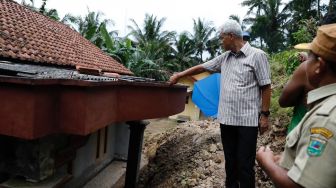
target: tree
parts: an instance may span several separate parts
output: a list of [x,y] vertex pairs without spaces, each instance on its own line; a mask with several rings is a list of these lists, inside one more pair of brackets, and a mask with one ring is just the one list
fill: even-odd
[[153,41],[158,41],[163,45],[169,46],[174,39],[175,37],[175,32],[165,31],[160,31],[162,30],[162,26],[167,18],[163,18],[158,20],[156,16],[146,14],[145,17],[143,28],[140,28],[139,26],[134,19],[131,19],[133,26],[128,26],[128,27],[131,31],[130,30],[129,36],[135,37],[134,38],[136,43],[141,47]]
[[268,28],[268,32],[265,36],[265,41],[268,46],[270,52],[276,52],[284,48],[284,38],[283,31],[281,28],[288,16],[283,10],[280,10],[281,2],[281,0],[267,0],[263,10],[264,10],[266,19],[268,24],[267,23],[266,28]]
[[146,14],[143,26],[141,29],[134,19],[131,19],[132,25],[127,27],[131,30],[128,36],[132,37],[135,45],[138,51],[135,57],[138,61],[133,63],[133,67],[132,71],[135,69],[139,76],[144,76],[159,79],[167,79],[169,75],[169,68],[172,67],[174,49],[171,47],[175,40],[175,32],[167,31],[166,30],[162,31],[162,27],[166,19],[164,18],[159,19],[155,16]]
[[[283,28],[288,34],[288,41],[289,45],[292,45],[296,43],[296,39],[294,37],[293,33],[297,32],[298,30],[302,29],[299,23],[304,23],[304,20],[309,20],[313,18],[314,19],[318,21],[321,21],[322,17],[327,13],[328,9],[328,5],[322,1],[323,2],[322,4],[320,0],[291,0],[285,7],[284,9],[289,15],[287,22],[284,28]],[[330,11],[330,6],[332,1],[329,1],[329,9]]]
[[182,32],[178,37],[175,42],[176,50],[174,50],[174,58],[173,63],[170,63],[171,67],[168,67],[170,71],[177,72],[182,71],[195,65],[198,63],[194,55],[195,53],[195,46],[194,42],[191,38],[191,34],[188,32]]
[[[109,25],[114,25],[114,22],[110,19],[102,19],[103,14],[100,12],[95,12],[88,10],[88,13],[84,18],[80,17],[70,17],[73,19],[69,21],[72,21],[77,27],[77,31],[83,36],[95,44],[99,47],[102,47],[102,41],[103,39],[102,32],[104,32],[108,29],[105,28]],[[112,36],[117,36],[117,32],[116,31],[112,31],[108,33],[108,34]]]
[[293,35],[292,35],[295,41],[295,43],[307,43],[313,40],[314,37],[316,33],[317,27],[317,21],[314,19],[312,18],[308,20],[301,20],[299,23],[299,30],[293,33]]
[[[288,18],[288,13],[287,15],[283,8],[280,12],[281,0],[264,0],[262,5],[259,4],[260,9],[259,10],[259,16],[257,13],[255,17],[251,17],[245,20],[252,24],[252,36],[252,40],[259,37],[261,47],[263,47],[263,41],[266,43],[268,51],[272,52],[276,52],[285,47],[284,40],[284,34],[282,29],[282,25],[284,24],[286,19]],[[256,5],[251,5],[252,7]],[[254,10],[251,7],[250,9]]]
[[262,6],[264,6],[264,0],[244,0],[241,4],[242,6],[246,6],[250,8],[249,9],[247,13],[247,15],[249,15],[253,13],[255,11],[256,16],[259,16],[262,10]]
[[34,0],[30,0],[30,4],[25,2],[26,1],[22,0],[21,4],[26,7],[34,11],[39,12],[44,15],[45,15],[54,20],[59,21],[60,19],[58,13],[56,9],[48,9],[46,8],[47,0],[42,0],[42,4],[40,8],[35,7],[35,2]]
[[329,7],[328,5],[329,9],[328,7],[328,13],[331,13],[336,10],[335,9],[336,4],[335,0],[329,0]]
[[212,22],[208,22],[200,19],[199,17],[197,20],[193,20],[193,30],[192,39],[195,45],[196,51],[196,55],[199,59],[199,60],[203,62],[203,54],[206,50],[208,41],[211,39],[211,35],[215,32],[215,28],[213,27],[212,26]]
[[207,41],[206,45],[206,49],[207,51],[210,55],[210,57],[206,59],[212,59],[219,55],[222,51],[221,46],[221,41],[219,36],[217,35]]

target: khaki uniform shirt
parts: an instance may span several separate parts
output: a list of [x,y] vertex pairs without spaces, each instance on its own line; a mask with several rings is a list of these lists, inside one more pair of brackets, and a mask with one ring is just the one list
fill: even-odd
[[315,188],[336,188],[336,104],[336,84],[331,84],[314,90],[308,93],[308,104],[315,103],[314,108],[308,112],[297,127],[287,136],[286,141],[285,150],[280,165],[284,168],[288,170],[288,176],[294,181],[304,187]]

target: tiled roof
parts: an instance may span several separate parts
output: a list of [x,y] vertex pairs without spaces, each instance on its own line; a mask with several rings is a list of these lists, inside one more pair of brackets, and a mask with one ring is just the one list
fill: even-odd
[[71,28],[63,24],[53,20],[41,14],[24,7],[17,3],[10,0],[0,0],[0,57],[38,63],[58,65],[71,66],[73,67],[78,66],[101,69],[106,72],[113,72],[123,74],[132,74],[132,72],[106,54],[93,44]]

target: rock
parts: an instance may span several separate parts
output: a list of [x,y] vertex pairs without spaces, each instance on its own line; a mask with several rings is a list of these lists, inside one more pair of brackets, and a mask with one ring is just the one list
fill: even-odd
[[217,165],[215,165],[214,168],[216,171],[220,169],[221,169],[221,167]]
[[187,181],[186,180],[182,180],[181,183],[182,186],[186,186],[187,185]]
[[223,151],[223,148],[222,143],[218,143],[216,144],[218,149],[218,150]]
[[206,180],[206,184],[211,185],[209,186],[213,187],[213,178],[212,177],[208,177]]
[[203,160],[199,159],[197,159],[195,160],[195,164],[197,164],[199,166],[203,166],[204,165]]
[[155,157],[158,146],[157,144],[154,144],[150,146],[147,150],[147,156],[149,160],[153,159]]
[[210,173],[213,173],[215,170],[214,166],[210,166],[209,169]]
[[196,186],[197,184],[197,180],[193,178],[188,180],[188,185],[191,186]]
[[217,150],[217,146],[215,144],[211,144],[209,150],[211,153],[215,153]]
[[200,177],[200,173],[195,171],[194,171],[192,175],[192,178],[197,179]]
[[210,162],[209,161],[205,161],[204,164],[205,167],[209,167],[210,166]]
[[207,176],[211,174],[210,170],[209,169],[205,169],[204,171],[204,175]]
[[205,161],[206,161],[211,158],[211,154],[206,150],[202,150],[201,155],[202,160]]
[[205,129],[209,127],[209,124],[206,122],[202,123],[201,122],[200,127],[203,129]]
[[201,174],[204,172],[204,168],[203,167],[199,167],[195,170]]
[[213,157],[214,162],[218,164],[223,162],[222,161],[221,156],[217,155]]
[[200,136],[198,135],[194,135],[192,141],[194,145],[196,145],[200,143],[201,141]]
[[215,180],[213,184],[213,188],[222,188],[223,187],[221,183],[220,183]]
[[208,177],[207,180],[207,181],[211,181],[212,183],[213,179],[212,177]]

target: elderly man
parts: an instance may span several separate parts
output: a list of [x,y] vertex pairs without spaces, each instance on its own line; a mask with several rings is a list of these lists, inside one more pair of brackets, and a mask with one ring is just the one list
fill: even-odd
[[271,82],[269,65],[266,54],[262,51],[251,46],[248,42],[244,43],[242,36],[242,30],[240,25],[232,20],[228,20],[220,29],[220,34],[222,46],[227,51],[219,56],[203,64],[195,66],[184,71],[173,75],[170,79],[170,84],[175,84],[179,78],[200,73],[206,71],[217,72],[221,72],[221,87],[218,114],[218,120],[220,123],[221,135],[225,158],[226,180],[226,188],[234,187],[247,188],[255,187],[255,174],[254,170],[255,160],[256,143],[258,132],[258,125],[260,125],[260,134],[268,129],[268,120],[271,91],[270,84]]
[[310,50],[305,68],[306,77],[308,81],[315,89],[308,93],[307,103],[312,107],[296,128],[287,136],[286,141],[285,149],[278,166],[278,157],[274,156],[269,147],[261,147],[257,153],[257,159],[260,165],[269,176],[274,183],[276,187],[295,187],[328,188],[332,188],[336,187],[336,170],[335,166],[336,162],[336,90],[336,24],[332,24],[322,26],[318,29],[317,34],[312,43],[308,44],[302,44],[295,46],[297,48]]

